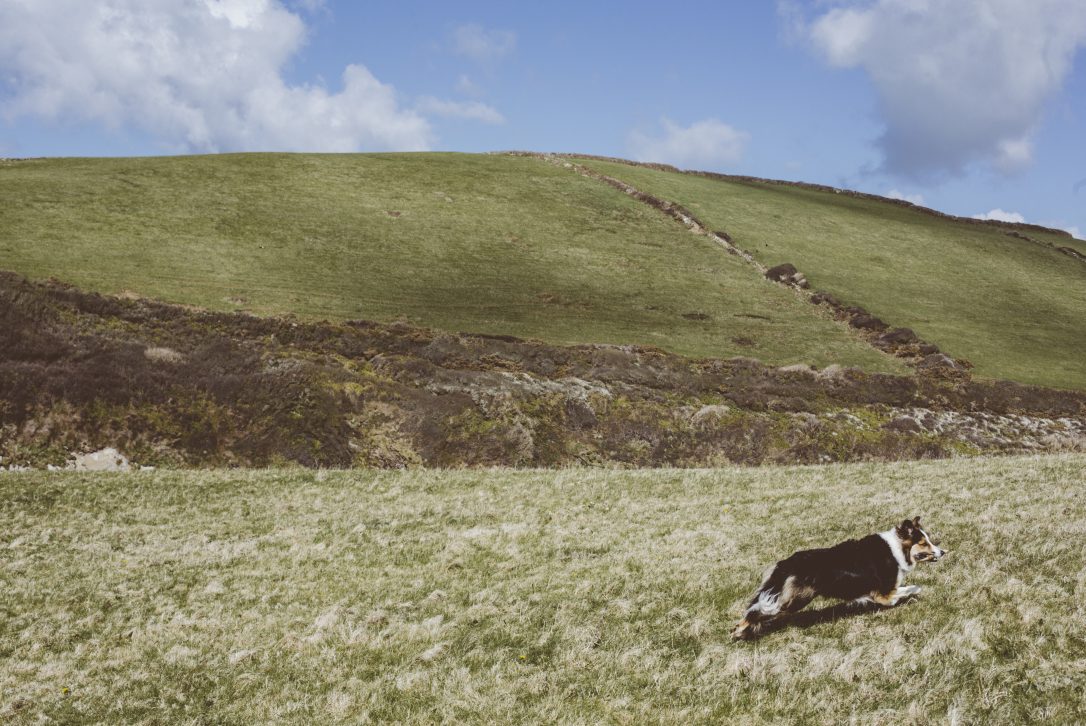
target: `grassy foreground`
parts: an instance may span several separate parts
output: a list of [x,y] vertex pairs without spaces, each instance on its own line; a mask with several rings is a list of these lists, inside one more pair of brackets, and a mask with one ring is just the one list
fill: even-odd
[[[1054,387],[1086,389],[1086,339],[1081,321],[1086,317],[1086,264],[1043,245],[1008,236],[1005,229],[944,219],[896,204],[794,186],[720,180],[601,161],[584,161],[587,166],[616,177],[648,193],[683,204],[713,229],[727,231],[738,244],[768,266],[790,261],[806,274],[815,289],[831,292],[847,304],[860,305],[893,326],[907,326],[952,355],[970,359],[979,375]],[[1028,235],[1056,244],[1079,248],[1084,243],[1031,230]]]
[[405,320],[431,328],[533,337],[553,343],[640,343],[694,356],[753,356],[769,362],[857,365],[875,371],[900,372],[902,364],[866,345],[789,292],[771,284],[711,242],[610,187],[534,159],[464,154],[238,154],[210,156],[120,159],[42,159],[0,164],[0,267],[33,278],[54,277],[92,291],[133,294],[218,310],[332,319]]
[[[665,722],[960,723],[1083,722],[1086,670],[1085,456],[1055,456],[877,465],[682,471],[419,471],[407,473],[274,471],[151,472],[98,476],[46,472],[0,475],[0,694],[0,720],[23,724],[49,717],[63,723]],[[925,588],[918,599],[893,610],[786,629],[753,644],[732,644],[727,633],[765,566],[798,547],[827,545],[919,513],[953,554],[941,563],[919,568],[909,580]]]

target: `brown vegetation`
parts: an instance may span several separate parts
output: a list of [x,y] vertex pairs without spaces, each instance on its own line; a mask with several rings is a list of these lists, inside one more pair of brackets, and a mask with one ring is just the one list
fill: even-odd
[[70,454],[114,446],[139,465],[266,465],[292,462],[306,466],[555,466],[573,463],[682,466],[940,457],[951,454],[1077,448],[1086,440],[1086,394],[950,375],[892,376],[831,367],[819,372],[806,366],[770,367],[752,359],[689,359],[644,346],[586,345],[563,347],[509,337],[442,332],[402,324],[320,323],[199,311],[149,301],[88,294],[57,282],[38,284],[0,273],[0,454],[5,465],[64,464]]

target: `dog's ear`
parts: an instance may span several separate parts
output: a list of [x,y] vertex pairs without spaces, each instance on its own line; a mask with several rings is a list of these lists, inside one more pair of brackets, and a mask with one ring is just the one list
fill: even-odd
[[912,524],[912,526],[917,529],[920,529],[920,518],[921,517],[917,516],[913,519]]
[[910,520],[906,519],[897,527],[897,534],[902,538],[908,538],[912,533],[913,529],[913,525]]

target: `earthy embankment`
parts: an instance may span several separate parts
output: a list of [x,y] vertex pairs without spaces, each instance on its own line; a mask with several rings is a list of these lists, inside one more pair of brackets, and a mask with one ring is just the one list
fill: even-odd
[[564,347],[516,339],[365,322],[320,323],[209,312],[158,303],[89,294],[59,283],[36,284],[9,273],[0,278],[0,466],[64,465],[73,454],[113,446],[139,464],[185,466],[299,464],[307,466],[554,466],[582,463],[640,466],[682,466],[907,459],[1024,451],[1086,450],[1086,394],[931,372],[913,377],[870,374],[854,369],[773,368],[751,359],[689,359],[649,347],[594,345]]

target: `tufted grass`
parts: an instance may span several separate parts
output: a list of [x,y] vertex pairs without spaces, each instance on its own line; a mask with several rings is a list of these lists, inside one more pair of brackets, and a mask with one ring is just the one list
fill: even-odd
[[[299,723],[963,723],[1082,722],[1086,717],[1086,548],[1085,455],[870,465],[681,471],[643,470],[316,472],[298,470],[155,472],[107,475],[38,472],[0,474],[0,720],[9,723]],[[920,567],[908,580],[925,588],[919,598],[895,609],[783,630],[754,643],[732,644],[728,634],[764,567],[797,548],[832,544],[918,513],[953,553],[940,563]]]

